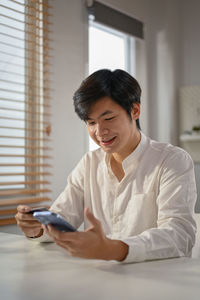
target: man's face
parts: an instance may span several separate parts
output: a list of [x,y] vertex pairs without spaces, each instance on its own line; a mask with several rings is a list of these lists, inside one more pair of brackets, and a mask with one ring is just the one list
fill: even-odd
[[134,144],[139,142],[138,139],[140,136],[139,132],[136,126],[136,121],[139,117],[140,111],[140,104],[134,104],[134,108],[132,110],[132,121],[125,110],[121,106],[116,103],[109,97],[104,97],[99,100],[93,105],[87,121],[87,126],[89,134],[94,141],[107,153],[117,153],[121,155],[125,154],[128,152],[133,151],[134,147]]

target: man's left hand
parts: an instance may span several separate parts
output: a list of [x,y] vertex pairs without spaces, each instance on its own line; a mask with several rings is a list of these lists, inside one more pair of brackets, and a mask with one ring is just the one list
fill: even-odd
[[124,260],[128,253],[128,245],[119,240],[112,240],[107,238],[104,233],[100,221],[94,217],[94,215],[90,212],[89,208],[85,208],[85,215],[89,221],[91,225],[88,229],[83,232],[61,232],[57,230],[50,225],[46,226],[43,226],[45,232],[54,240],[56,244],[68,251],[71,256],[84,258],[91,259],[116,260],[120,261]]

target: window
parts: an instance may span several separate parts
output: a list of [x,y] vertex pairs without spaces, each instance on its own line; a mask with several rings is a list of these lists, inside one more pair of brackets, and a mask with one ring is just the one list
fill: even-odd
[[[144,27],[142,22],[129,15],[123,13],[111,7],[94,0],[90,1],[88,0],[86,3],[89,19],[89,73],[91,73],[98,69],[105,68],[113,69],[120,68],[125,70],[134,76],[136,71],[136,39],[144,39]],[[93,150],[97,148],[97,145],[89,138],[89,149]]]
[[[135,42],[134,38],[128,35],[112,29],[106,26],[100,25],[94,22],[90,22],[89,25],[89,74],[90,74],[99,69],[106,68],[113,70],[117,69],[121,69],[125,70],[129,72],[133,75],[135,74]],[[98,145],[89,137],[89,150],[94,150],[98,148]]]
[[33,204],[50,201],[49,177],[50,146],[50,99],[49,78],[50,74],[49,63],[50,52],[49,39],[50,30],[49,13],[49,0],[2,0],[0,4],[1,13],[0,32],[0,141],[0,225],[15,223],[14,215],[18,204]]
[[118,32],[120,31],[113,30],[105,26],[100,25],[95,23],[96,22],[91,22],[89,28],[89,72],[90,74],[99,69],[104,68],[112,69],[113,70],[117,68],[127,70],[129,65],[129,37],[125,34]]

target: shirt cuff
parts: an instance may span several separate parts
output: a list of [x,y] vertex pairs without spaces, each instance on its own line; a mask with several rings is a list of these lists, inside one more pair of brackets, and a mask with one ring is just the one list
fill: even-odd
[[126,257],[122,262],[123,263],[129,263],[145,261],[145,256],[146,258],[145,252],[145,248],[142,242],[143,241],[139,241],[138,237],[130,237],[132,238],[122,239],[120,240],[125,243],[129,246],[129,248],[128,253]]
[[37,238],[38,237],[28,237],[26,236],[27,239],[36,242],[34,241],[39,242],[53,242],[52,238],[51,238],[45,233],[43,233],[43,235]]

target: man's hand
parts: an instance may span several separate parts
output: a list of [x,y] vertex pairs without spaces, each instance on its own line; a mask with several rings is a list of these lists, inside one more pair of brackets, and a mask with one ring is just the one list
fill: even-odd
[[23,205],[19,205],[17,208],[17,213],[15,216],[17,223],[17,224],[27,237],[38,237],[42,235],[43,234],[43,230],[41,225],[32,215],[27,213],[32,209],[28,206]]
[[89,228],[83,232],[61,232],[49,225],[45,227],[43,224],[43,228],[48,235],[54,240],[56,244],[67,250],[70,254],[72,256],[80,257],[90,259],[116,260],[120,261],[124,260],[128,253],[128,245],[118,240],[112,240],[107,238],[104,233],[101,225],[100,221],[96,219],[87,207],[85,210],[85,215],[91,224]]

